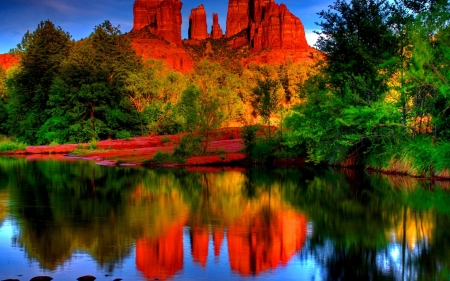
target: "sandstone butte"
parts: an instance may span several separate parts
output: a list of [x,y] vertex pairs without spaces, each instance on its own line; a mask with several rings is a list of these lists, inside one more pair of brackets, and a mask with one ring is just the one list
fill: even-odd
[[213,13],[213,23],[211,31],[211,38],[214,39],[221,39],[223,36],[223,30],[222,30],[218,21],[218,15],[217,13]]
[[[318,51],[308,46],[306,39],[303,25],[300,19],[290,12],[285,4],[278,4],[271,0],[229,0],[226,24],[225,42],[228,48],[236,49],[248,44],[252,51],[251,56],[241,59],[244,67],[251,62],[264,64],[277,63],[282,63],[287,61],[311,63],[320,55]],[[134,15],[134,25],[132,33],[145,28],[156,37],[151,40],[137,36],[133,37],[133,46],[144,59],[149,58],[162,59],[172,68],[182,71],[191,70],[194,64],[193,55],[189,55],[183,46],[181,38],[181,11],[182,3],[178,0],[136,0],[133,7]],[[189,19],[189,40],[185,40],[185,44],[202,44],[194,41],[202,41],[208,39],[218,40],[223,38],[223,32],[218,22],[218,15],[213,12],[213,22],[211,34],[207,34],[206,12],[203,5],[192,9]]]
[[182,2],[178,0],[136,0],[133,6],[134,22],[133,30],[138,30],[144,27],[149,26],[152,33],[166,41],[176,44],[178,46],[182,45],[181,29],[182,19],[181,9],[182,7]]
[[[278,4],[271,0],[229,0],[225,36],[218,22],[218,15],[213,12],[213,22],[211,34],[207,34],[206,12],[203,5],[191,10],[189,32],[189,38],[194,40],[185,40],[185,44],[193,44],[192,41],[206,42],[206,39],[219,40],[225,38],[226,48],[238,49],[244,46],[249,46],[251,50],[251,55],[241,59],[241,63],[246,66],[251,62],[260,64],[283,63],[287,61],[306,63],[312,63],[320,56],[320,52],[308,46],[306,39],[303,25],[300,19],[290,12],[285,4]],[[181,10],[183,3],[179,0],[136,0],[133,5],[134,23],[133,29],[126,35],[132,37],[132,46],[144,60],[148,58],[163,60],[171,68],[184,72],[194,69],[194,54],[189,54],[183,44],[181,33],[182,17]],[[8,54],[2,54],[0,58],[0,63],[3,68],[7,69],[17,64],[17,59]]]
[[189,19],[189,39],[199,40],[203,40],[207,38],[208,37],[207,30],[206,14],[203,3],[200,6],[191,10],[191,13]]

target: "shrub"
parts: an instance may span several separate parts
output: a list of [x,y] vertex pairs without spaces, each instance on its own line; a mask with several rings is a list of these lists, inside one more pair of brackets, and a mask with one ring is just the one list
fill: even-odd
[[92,139],[88,144],[88,149],[93,150],[97,148],[98,143],[96,139]]
[[125,130],[123,130],[116,133],[116,139],[124,139],[128,141],[130,140],[131,136],[130,132]]
[[150,161],[152,163],[158,164],[162,164],[165,163],[170,162],[171,158],[171,156],[170,154],[166,152],[162,152],[158,151],[152,158]]
[[160,138],[160,140],[163,144],[171,142],[171,140],[169,136],[164,136]]
[[252,150],[256,140],[256,132],[258,131],[259,127],[258,125],[249,125],[251,126],[246,126],[242,128],[241,138],[243,139],[244,145],[244,150],[246,153],[250,153]]
[[20,150],[24,150],[26,148],[26,144],[19,142],[14,139],[4,136],[0,135],[0,152],[12,152]]
[[195,155],[201,155],[203,150],[202,145],[203,140],[200,136],[196,136],[192,134],[187,135],[180,138],[180,141],[173,154],[174,157],[179,158],[186,158]]

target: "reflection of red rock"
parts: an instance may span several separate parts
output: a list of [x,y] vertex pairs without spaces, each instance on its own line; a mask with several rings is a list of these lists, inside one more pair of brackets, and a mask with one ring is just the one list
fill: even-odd
[[227,234],[230,265],[232,269],[244,275],[258,274],[262,271],[275,268],[280,265],[286,265],[289,260],[295,253],[301,249],[306,239],[306,224],[307,220],[305,216],[291,211],[273,211],[267,210],[267,212],[263,212],[258,216],[251,219],[242,219],[229,226]]
[[7,70],[17,65],[18,65],[18,58],[10,54],[0,54],[0,67],[1,67],[5,70]]
[[168,233],[165,233],[163,237],[153,240],[143,238],[138,240],[136,244],[136,263],[137,267],[148,279],[159,278],[166,279],[171,277],[177,273],[178,271],[183,269],[183,224],[174,225]]
[[200,40],[206,39],[208,37],[207,30],[206,14],[203,3],[200,6],[191,10],[191,13],[189,19],[189,39]]
[[223,229],[215,227],[213,233],[214,252],[215,257],[220,255],[220,250],[224,237],[224,233]]
[[178,47],[182,45],[181,38],[181,30],[182,18],[181,11],[182,3],[178,0],[136,0],[133,7],[134,17],[134,25],[133,30],[138,30],[148,26],[150,27],[153,34],[171,43],[175,43]]
[[198,263],[203,267],[207,266],[206,265],[207,258],[208,254],[209,240],[209,232],[208,228],[202,227],[192,227],[190,231],[191,250],[194,261]]

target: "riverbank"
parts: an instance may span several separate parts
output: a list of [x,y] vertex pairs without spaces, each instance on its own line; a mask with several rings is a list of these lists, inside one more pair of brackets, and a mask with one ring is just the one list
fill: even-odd
[[156,165],[163,166],[189,166],[212,165],[229,165],[247,161],[247,155],[242,152],[244,148],[240,128],[234,127],[221,129],[212,133],[212,138],[205,155],[187,157],[179,162],[170,161],[166,163],[157,164],[153,164],[151,160],[158,153],[173,153],[179,144],[184,134],[141,137],[126,139],[100,141],[93,143],[56,145],[44,146],[28,146],[24,149],[12,152],[2,153],[8,155],[23,155],[30,159],[35,158],[41,155],[54,155],[57,157],[80,158],[93,161],[100,165],[116,166]]
[[[242,129],[237,127],[219,129],[213,132],[206,153],[180,158],[169,157],[157,162],[156,157],[163,155],[165,157],[172,154],[180,145],[182,139],[186,134],[140,137],[125,139],[100,141],[93,143],[40,146],[27,146],[23,149],[12,152],[0,153],[10,155],[21,155],[27,159],[32,160],[40,158],[74,159],[82,159],[93,161],[98,165],[113,166],[163,166],[168,167],[185,166],[189,167],[202,166],[250,166],[251,162],[249,155],[243,152],[245,147],[242,137]],[[426,168],[418,166],[414,158],[420,152],[409,147],[411,151],[416,151],[414,156],[412,152],[408,156],[409,161],[395,157],[389,157],[385,159],[375,158],[364,166],[364,170],[390,175],[410,176],[415,178],[435,181],[450,180],[450,169],[430,169],[431,165],[427,162]],[[301,167],[305,165],[305,159],[301,157],[274,159],[272,165],[278,167]],[[362,167],[354,155],[333,166],[340,167]]]

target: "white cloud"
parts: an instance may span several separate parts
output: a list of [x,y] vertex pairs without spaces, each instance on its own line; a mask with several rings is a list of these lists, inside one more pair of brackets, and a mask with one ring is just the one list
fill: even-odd
[[311,31],[305,31],[305,33],[306,39],[309,45],[313,47],[315,44],[319,36],[315,33]]

